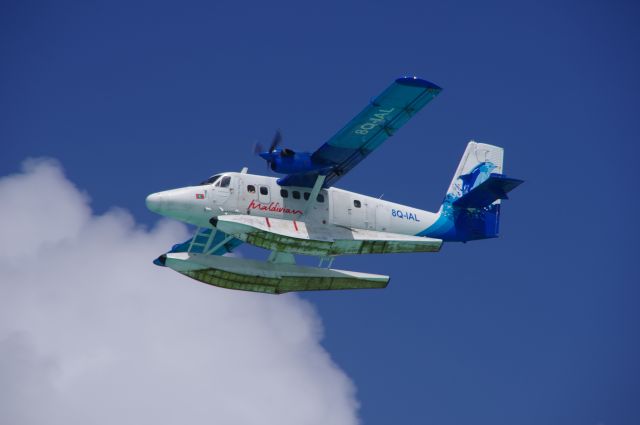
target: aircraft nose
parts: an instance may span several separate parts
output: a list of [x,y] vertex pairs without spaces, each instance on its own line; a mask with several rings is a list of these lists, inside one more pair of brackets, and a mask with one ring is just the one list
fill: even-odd
[[164,202],[164,199],[162,195],[158,193],[154,193],[147,196],[146,201],[146,205],[147,207],[150,211],[158,213],[161,209]]

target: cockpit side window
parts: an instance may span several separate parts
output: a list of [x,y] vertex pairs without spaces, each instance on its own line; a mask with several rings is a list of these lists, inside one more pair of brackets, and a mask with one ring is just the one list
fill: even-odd
[[198,184],[199,186],[212,184],[216,182],[221,176],[221,174],[216,175],[212,176],[211,177],[203,181]]
[[223,177],[222,177],[220,185],[221,188],[225,188],[229,187],[231,179],[231,177],[229,176],[225,176]]

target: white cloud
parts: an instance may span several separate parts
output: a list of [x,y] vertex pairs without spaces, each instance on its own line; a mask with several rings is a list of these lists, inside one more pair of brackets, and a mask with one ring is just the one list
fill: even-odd
[[273,296],[231,291],[208,286],[152,264],[151,260],[171,245],[187,237],[184,226],[165,220],[149,231],[137,225],[127,212],[115,209],[99,217],[92,214],[87,197],[65,178],[58,163],[50,160],[28,160],[22,173],[0,178],[0,398],[0,423],[7,424],[210,424],[357,424],[357,404],[354,386],[319,343],[322,336],[321,322],[310,304],[293,295]]

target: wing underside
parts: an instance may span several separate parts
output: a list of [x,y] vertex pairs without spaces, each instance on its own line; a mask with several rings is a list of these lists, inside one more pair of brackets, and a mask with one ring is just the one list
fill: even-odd
[[434,84],[427,81],[413,77],[405,77],[398,79],[381,94],[370,102],[361,112],[336,134],[311,155],[312,160],[316,163],[326,165],[322,169],[307,173],[297,174],[290,174],[279,180],[279,184],[286,186],[293,186],[312,187],[319,173],[325,175],[324,188],[334,185],[341,177],[347,173],[391,136],[440,92],[441,88]]

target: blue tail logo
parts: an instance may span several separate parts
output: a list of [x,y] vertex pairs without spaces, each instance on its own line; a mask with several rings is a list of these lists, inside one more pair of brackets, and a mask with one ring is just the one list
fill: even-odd
[[465,174],[458,177],[462,184],[460,185],[455,185],[460,187],[460,194],[458,198],[470,192],[474,188],[488,179],[493,171],[498,167],[490,162],[482,162],[474,167],[468,174]]

